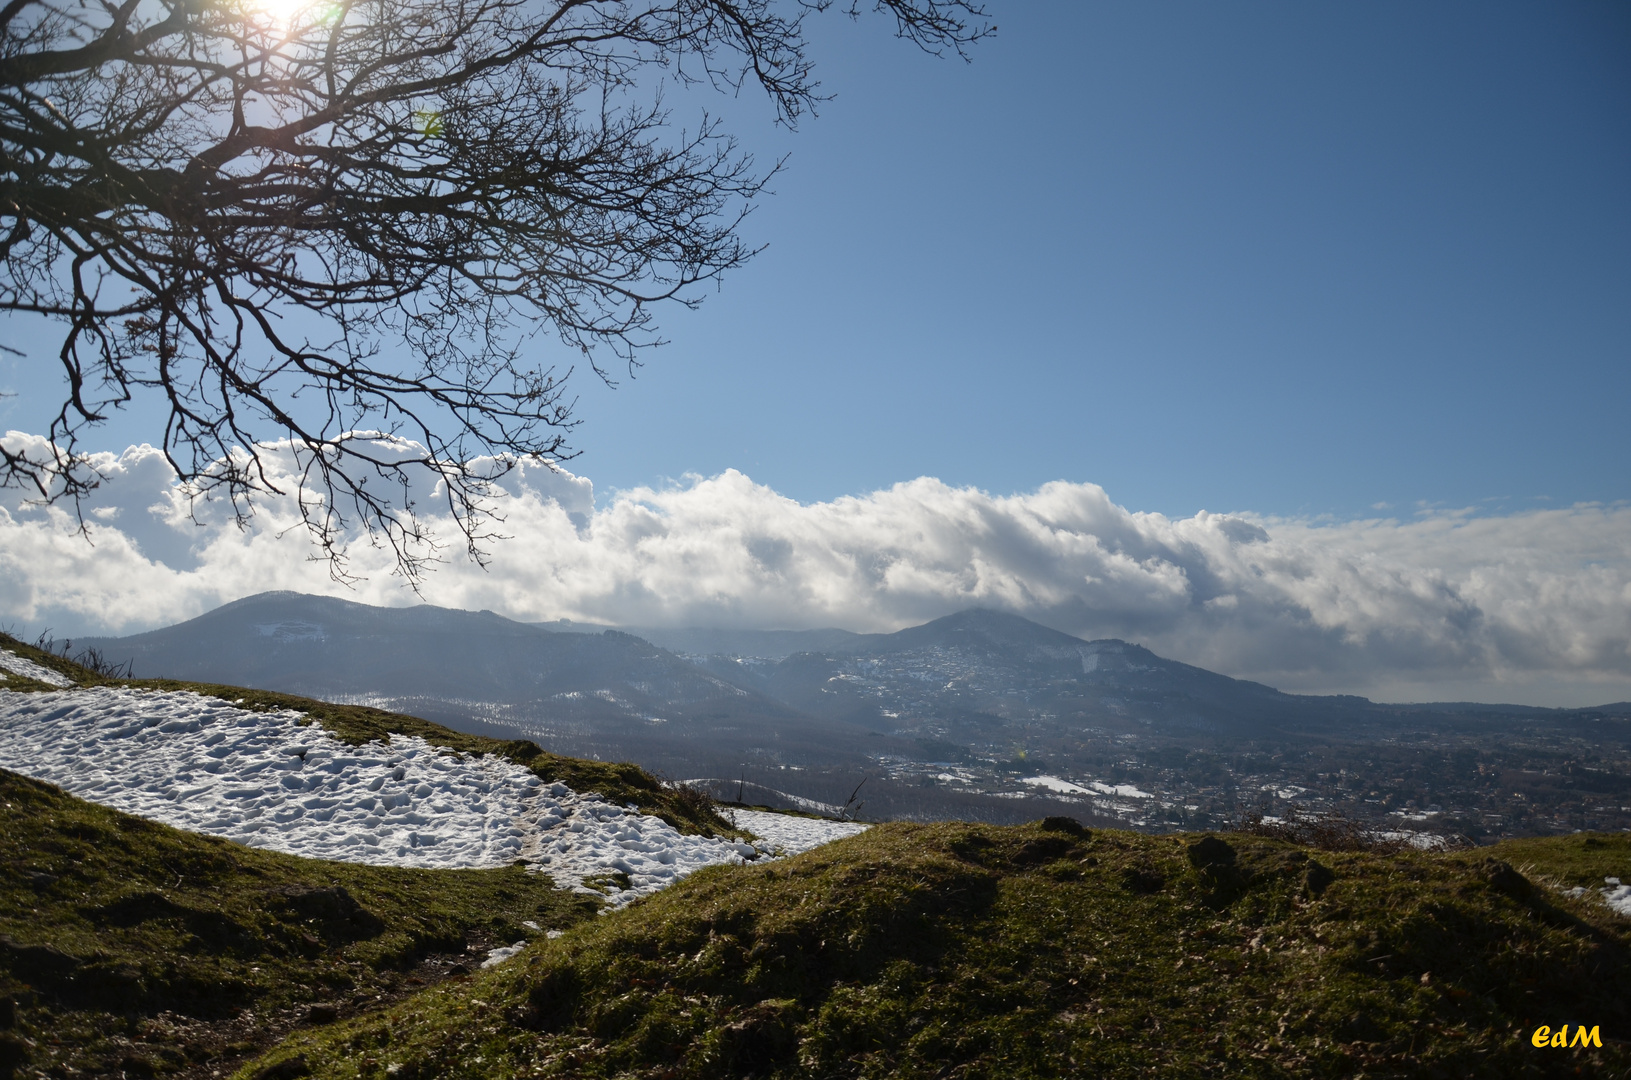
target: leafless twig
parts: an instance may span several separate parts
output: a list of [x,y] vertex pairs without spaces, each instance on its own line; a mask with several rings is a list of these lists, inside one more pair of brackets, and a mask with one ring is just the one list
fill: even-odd
[[[653,313],[666,302],[695,306],[706,287],[753,256],[738,228],[777,165],[760,166],[709,116],[678,124],[663,100],[663,86],[759,87],[788,126],[822,99],[806,53],[803,20],[833,0],[316,0],[305,7],[248,0],[11,0],[0,14],[0,309],[58,319],[66,393],[43,447],[0,442],[0,483],[76,507],[101,481],[83,447],[86,431],[139,396],[157,398],[166,416],[158,443],[193,497],[228,499],[242,525],[265,495],[290,495],[332,573],[345,578],[344,542],[358,532],[389,545],[406,580],[416,584],[438,550],[421,519],[435,507],[454,521],[470,556],[480,561],[496,533],[495,484],[521,460],[562,462],[574,423],[567,377],[536,336],[547,329],[574,359],[610,381],[609,356],[632,371],[643,351],[660,343]],[[877,0],[898,34],[928,50],[961,52],[992,29],[972,0]]]

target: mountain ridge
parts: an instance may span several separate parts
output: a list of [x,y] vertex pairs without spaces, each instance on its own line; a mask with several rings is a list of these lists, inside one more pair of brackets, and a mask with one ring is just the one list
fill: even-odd
[[634,761],[669,776],[749,782],[817,802],[842,806],[864,781],[868,814],[914,820],[972,819],[1004,824],[1062,812],[1158,829],[1238,820],[1243,802],[1261,803],[1263,813],[1336,810],[1376,821],[1403,813],[1453,833],[1506,835],[1631,824],[1619,757],[1631,750],[1631,707],[1556,710],[1463,703],[1388,705],[1353,696],[1298,695],[1162,657],[1133,641],[1077,638],[1006,612],[973,608],[885,635],[834,631],[694,631],[661,640],[683,647],[731,646],[733,653],[678,653],[621,628],[523,624],[493,613],[421,607],[394,610],[284,591],[247,597],[186,623],[122,639],[83,639],[113,663],[134,660],[136,673],[260,687],[408,713],[460,730],[503,738],[526,738],[573,757]]
[[[893,632],[856,632],[833,627],[801,630],[753,630],[700,626],[670,628],[578,623],[567,620],[528,623],[485,610],[447,608],[427,603],[400,607],[385,607],[291,590],[270,590],[233,600],[183,622],[126,636],[93,635],[74,639],[80,647],[93,647],[113,657],[142,660],[152,646],[185,627],[202,627],[245,610],[273,603],[321,604],[352,617],[388,613],[392,619],[409,619],[415,632],[484,630],[562,636],[633,638],[675,656],[729,655],[780,660],[804,652],[849,656],[878,655],[946,644],[953,633],[977,636],[999,647],[1044,643],[1075,651],[1086,645],[1093,654],[1108,655],[1123,652],[1151,667],[1158,666],[1299,702],[1356,704],[1391,710],[1464,712],[1485,711],[1530,715],[1602,712],[1619,714],[1631,709],[1631,702],[1611,702],[1585,707],[1558,707],[1459,701],[1379,702],[1357,694],[1300,694],[1161,656],[1145,646],[1119,638],[1083,639],[1006,611],[976,606]],[[266,636],[279,643],[303,639],[295,618],[284,628],[268,623]]]

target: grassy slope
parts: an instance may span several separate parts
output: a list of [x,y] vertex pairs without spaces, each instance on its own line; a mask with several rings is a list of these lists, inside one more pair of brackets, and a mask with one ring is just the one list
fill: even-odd
[[[0,771],[0,1078],[44,1068],[52,1075],[211,1075],[308,1021],[312,1004],[343,1017],[365,1012],[475,964],[487,948],[536,935],[520,924],[531,920],[544,929],[568,925],[599,906],[522,870],[438,871],[377,868],[281,856],[163,827],[71,798],[56,788]],[[193,691],[257,710],[294,709],[350,744],[411,734],[462,753],[493,753],[530,768],[542,778],[652,813],[687,833],[741,835],[692,792],[670,789],[636,766],[558,757],[522,739],[508,742],[467,735],[408,716],[257,690],[165,680],[115,680],[0,633],[0,647],[69,677],[76,685]],[[7,672],[0,692],[46,692],[59,688]]]
[[[1081,837],[1067,827],[891,824],[776,865],[705,870],[651,899],[580,926],[467,984],[431,989],[368,1018],[297,1036],[240,1075],[328,1077],[781,1077],[1308,1076],[1464,1076],[1627,1075],[1631,1067],[1631,925],[1594,899],[1571,900],[1522,878],[1508,862],[1561,884],[1600,884],[1603,876],[1631,876],[1631,841],[1623,835],[1518,841],[1494,850],[1445,854],[1312,853],[1280,841],[1235,835],[1225,842],[1104,831]],[[1601,1025],[1605,1049],[1534,1049],[1526,1038],[1536,1024]]]
[[[493,754],[529,768],[546,781],[561,781],[578,793],[597,793],[619,805],[635,804],[642,812],[654,814],[681,831],[695,835],[743,835],[713,812],[710,801],[686,789],[670,789],[636,765],[585,760],[554,755],[525,740],[505,741],[462,733],[416,718],[363,706],[339,705],[277,692],[165,679],[110,679],[1,633],[0,647],[68,676],[81,686],[108,685],[158,690],[189,691],[221,699],[251,710],[299,710],[341,740],[356,745],[373,740],[387,741],[392,734],[419,736],[434,745],[447,747],[460,753]],[[57,688],[10,674],[0,689],[42,691]]]
[[438,871],[372,867],[283,856],[176,830],[76,799],[55,788],[0,769],[0,1077],[20,1068],[135,1076],[165,1073],[236,1058],[268,1044],[305,1016],[311,1003],[331,1004],[344,1016],[447,974],[455,958],[426,962],[438,952],[477,964],[469,952],[535,935],[520,924],[532,920],[545,929],[569,925],[595,911],[596,904],[518,869]]
[[[1025,827],[895,824],[773,866],[706,870],[656,897],[602,919],[584,920],[581,902],[517,871],[406,871],[299,860],[177,832],[71,799],[47,786],[0,773],[0,979],[0,1054],[126,1076],[209,1070],[298,1022],[305,1002],[338,1002],[338,1025],[301,1028],[242,1076],[749,1076],[1015,1077],[1069,1075],[1623,1075],[1631,1072],[1631,927],[1600,904],[1529,885],[1597,885],[1605,875],[1631,879],[1631,841],[1621,836],[1528,840],[1452,855],[1307,852],[1279,841],[1237,835],[1211,856],[1191,838]],[[658,812],[690,831],[721,831],[716,820],[632,767],[554,758],[530,746],[461,735],[405,716],[236,688],[144,680],[124,685],[196,690],[257,708],[298,708],[353,743],[391,733],[417,734],[461,752],[498,752],[573,786]],[[523,919],[576,928],[494,971],[409,993],[447,968],[412,967],[423,953],[513,940]],[[1537,1023],[1601,1024],[1605,1050],[1536,1050],[1523,1038]],[[7,638],[3,645],[89,685],[110,681]],[[12,677],[7,689],[45,689]]]

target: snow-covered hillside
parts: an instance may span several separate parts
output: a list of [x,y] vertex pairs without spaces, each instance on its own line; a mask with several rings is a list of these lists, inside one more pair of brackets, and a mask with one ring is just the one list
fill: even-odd
[[[73,681],[59,673],[15,654],[9,650],[0,649],[0,671],[22,676],[54,686],[68,686]],[[5,675],[0,673],[0,681],[4,681]]]
[[618,905],[655,891],[704,866],[790,854],[859,831],[863,826],[742,812],[737,824],[763,838],[756,844],[682,834],[659,819],[545,782],[523,767],[492,756],[461,756],[416,737],[396,735],[386,744],[347,745],[294,711],[258,712],[195,693],[104,687],[30,694],[0,691],[0,767],[56,784],[76,796],[177,827],[307,857],[417,867],[491,867],[522,861],[568,887],[584,889],[588,880]]

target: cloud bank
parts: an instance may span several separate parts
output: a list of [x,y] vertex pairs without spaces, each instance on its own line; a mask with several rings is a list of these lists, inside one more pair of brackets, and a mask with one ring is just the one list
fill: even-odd
[[[425,600],[447,607],[492,610],[513,618],[618,624],[894,630],[974,605],[1005,609],[1084,637],[1121,637],[1198,665],[1294,690],[1363,692],[1385,700],[1465,699],[1579,705],[1631,698],[1631,505],[1589,505],[1497,516],[1456,513],[1335,523],[1207,513],[1177,519],[1118,507],[1097,484],[1059,482],[1007,497],[921,478],[860,496],[802,505],[733,471],[667,488],[623,491],[597,510],[589,479],[525,465],[504,480],[504,533],[485,572],[453,551],[425,586]],[[0,613],[22,628],[51,625],[60,633],[129,633],[189,618],[237,597],[269,589],[296,589],[391,606],[417,602],[393,574],[390,554],[359,540],[352,548],[353,569],[367,578],[351,590],[331,582],[286,502],[267,500],[249,529],[240,531],[223,505],[187,506],[159,452],[145,445],[99,459],[107,480],[90,502],[91,544],[63,509],[29,507],[19,492],[0,492]]]

